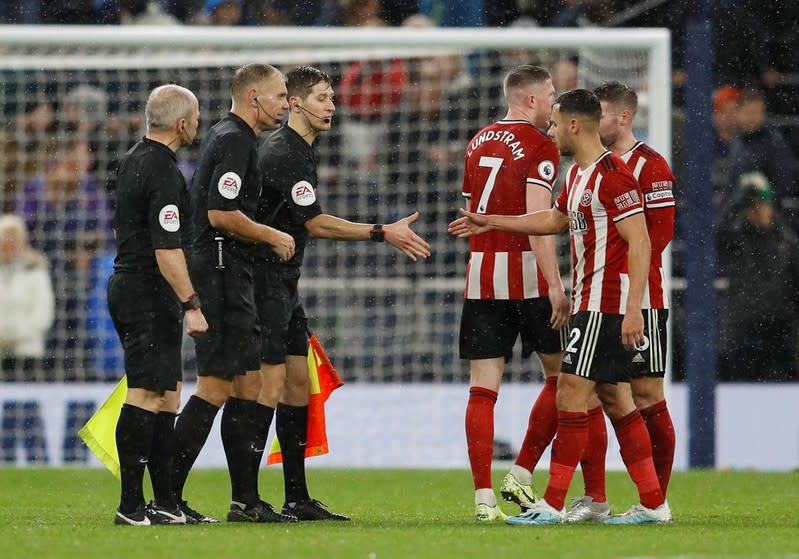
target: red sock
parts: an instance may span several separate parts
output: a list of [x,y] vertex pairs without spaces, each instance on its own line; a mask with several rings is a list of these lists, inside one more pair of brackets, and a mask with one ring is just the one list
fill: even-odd
[[631,477],[637,487],[641,504],[650,509],[656,508],[662,504],[665,499],[661,490],[652,458],[652,447],[646,427],[639,412],[636,408],[634,411],[613,423],[617,438],[619,442],[621,455]]
[[672,469],[676,443],[674,426],[665,399],[647,408],[639,411],[645,423],[651,439],[653,459],[662,492],[666,495]]
[[594,502],[606,502],[605,470],[606,454],[608,443],[607,431],[602,407],[599,406],[588,411],[588,436],[586,448],[580,463],[583,474],[585,487],[585,495],[593,498]]
[[475,489],[492,488],[491,473],[491,466],[493,455],[494,431],[494,408],[497,398],[497,392],[481,387],[470,387],[470,395],[466,410],[466,418],[465,422],[467,443],[470,463]]
[[552,441],[557,430],[558,420],[558,414],[556,402],[558,376],[548,376],[545,381],[545,385],[538,396],[530,412],[527,431],[515,464],[532,472],[535,468],[543,453]]
[[585,450],[588,434],[588,414],[584,412],[571,412],[559,411],[557,433],[553,443],[550,467],[550,478],[543,498],[553,507],[559,510],[563,508],[566,495],[577,465]]

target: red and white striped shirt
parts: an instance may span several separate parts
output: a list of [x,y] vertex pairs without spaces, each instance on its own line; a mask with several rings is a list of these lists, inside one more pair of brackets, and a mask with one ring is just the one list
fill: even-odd
[[567,172],[564,187],[555,203],[555,208],[569,217],[573,271],[572,312],[585,311],[594,311],[612,314],[624,314],[628,281],[626,273],[628,246],[617,230],[615,223],[643,211],[638,184],[624,162],[617,156],[608,151],[602,154],[591,166],[582,171],[575,163]]
[[642,142],[638,142],[635,146],[621,156],[628,166],[638,182],[643,195],[643,205],[652,248],[648,283],[642,299],[642,308],[665,309],[669,308],[668,293],[664,290],[665,274],[662,265],[662,252],[674,236],[675,202],[673,191],[674,176],[666,160],[657,152]]
[[[543,188],[551,193],[559,162],[559,153],[553,141],[527,121],[502,120],[488,126],[475,135],[467,146],[462,194],[469,200],[469,209],[477,213],[507,215],[520,215],[527,212],[526,197],[528,188]],[[528,236],[496,231],[492,231],[470,238],[470,256],[464,296],[468,299],[488,299],[519,300],[548,296],[548,286],[533,254]]]

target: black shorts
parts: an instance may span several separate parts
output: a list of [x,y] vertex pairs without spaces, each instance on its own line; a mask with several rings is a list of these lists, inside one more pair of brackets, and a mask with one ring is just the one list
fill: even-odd
[[255,268],[255,294],[261,338],[260,343],[260,359],[263,363],[274,365],[286,363],[286,355],[299,356],[306,356],[308,351],[308,338],[307,319],[299,298],[298,287],[299,271],[277,269],[274,265],[258,263]]
[[641,349],[628,353],[628,373],[631,378],[642,378],[646,377],[661,378],[665,377],[667,349],[667,329],[668,309],[643,309],[645,341]]
[[116,330],[122,342],[128,387],[158,391],[175,390],[178,382],[182,380],[182,361],[181,356],[183,316],[177,296],[163,277],[142,274],[114,273],[108,282],[107,295],[110,313]]
[[198,375],[231,380],[237,375],[244,375],[247,371],[260,369],[256,351],[259,336],[256,325],[256,312],[253,290],[253,270],[250,262],[233,254],[226,254],[224,270],[216,271],[216,255],[194,254],[189,257],[189,266],[192,282],[202,302],[202,310],[209,326],[208,331],[195,340]]
[[549,324],[552,312],[551,303],[546,297],[532,299],[518,300],[492,300],[464,299],[459,338],[459,358],[472,360],[504,357],[506,361],[510,360],[517,337],[521,336],[523,357],[529,357],[534,351],[546,354],[562,352],[565,346],[566,329],[553,330]]
[[621,338],[621,327],[624,315],[609,314],[591,311],[580,311],[571,317],[569,325],[569,340],[565,350],[561,368],[563,372],[587,378],[593,381],[612,384],[629,381],[627,366],[631,354],[625,350]]

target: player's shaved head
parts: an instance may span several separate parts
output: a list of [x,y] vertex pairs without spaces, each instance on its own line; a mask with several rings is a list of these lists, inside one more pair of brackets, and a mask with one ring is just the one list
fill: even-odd
[[612,81],[606,81],[593,90],[600,102],[604,101],[624,110],[629,110],[634,116],[637,111],[638,105],[638,97],[635,91],[628,86],[620,82],[614,80]]
[[286,75],[288,97],[297,97],[301,99],[305,99],[316,85],[323,82],[330,84],[331,81],[328,74],[312,66],[304,65],[290,70]]
[[246,96],[248,90],[254,88],[275,75],[280,75],[280,71],[276,68],[270,65],[264,64],[248,64],[237,69],[232,79],[230,89],[233,100],[243,100]]
[[170,84],[157,87],[151,92],[145,107],[146,132],[155,132],[169,129],[174,126],[175,122],[182,118],[187,118],[191,116],[197,103],[195,95],[189,90],[179,85]]
[[598,127],[602,112],[600,102],[596,95],[591,91],[586,89],[575,89],[562,94],[556,99],[555,104],[561,116],[565,118],[576,118],[580,120],[585,124],[592,127]]

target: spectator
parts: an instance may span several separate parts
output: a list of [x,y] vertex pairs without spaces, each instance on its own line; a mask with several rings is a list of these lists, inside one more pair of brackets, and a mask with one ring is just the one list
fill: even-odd
[[44,256],[30,247],[24,220],[18,216],[6,214],[0,217],[0,279],[3,287],[0,291],[0,357],[2,361],[2,380],[32,380],[44,354],[46,334],[53,322],[54,300],[47,262]]
[[206,0],[203,11],[209,20],[202,22],[213,25],[224,26],[230,26],[241,25],[243,18],[243,13],[242,0]]
[[84,358],[83,341],[76,336],[84,330],[85,306],[88,289],[88,272],[94,257],[107,251],[112,237],[111,206],[104,192],[96,180],[88,173],[92,160],[87,141],[78,135],[60,139],[59,144],[49,153],[53,156],[46,165],[45,172],[29,181],[17,195],[15,213],[24,217],[31,235],[32,245],[45,253],[52,266],[56,299],[56,324],[47,346],[58,361],[52,365],[64,366],[69,377],[71,367],[84,365],[79,360]]
[[124,25],[175,25],[180,23],[179,20],[172,15],[164,11],[163,7],[156,0],[118,0],[119,8],[119,15],[120,23]]
[[721,380],[746,381],[762,381],[799,380],[797,368],[796,319],[794,310],[799,308],[799,245],[791,230],[782,223],[779,214],[774,207],[774,195],[764,175],[757,172],[742,175],[737,206],[742,210],[719,235],[719,272],[729,278],[729,286],[725,295],[726,300],[720,307],[724,314],[723,319],[720,371]]
[[566,57],[555,60],[552,64],[552,81],[557,93],[573,90],[578,87],[578,65],[576,57]]
[[714,144],[712,178],[714,193],[714,204],[718,209],[725,205],[725,200],[729,200],[730,185],[734,183],[734,179],[731,175],[734,161],[730,157],[730,148],[733,141],[738,135],[738,101],[741,93],[739,88],[731,86],[724,86],[714,92],[712,102],[715,140]]
[[785,202],[787,206],[799,193],[794,182],[797,175],[797,160],[786,140],[778,129],[767,124],[766,119],[766,104],[762,91],[749,89],[742,92],[738,104],[738,125],[740,135],[730,145],[730,159],[735,162],[732,177],[739,177],[745,172],[756,170],[764,174],[772,186],[775,205],[779,208]]
[[[379,138],[384,129],[384,122],[396,108],[405,89],[407,81],[406,64],[400,59],[387,60],[372,60],[354,61],[343,70],[337,93],[337,103],[349,118],[344,118],[340,125],[341,143],[347,146],[346,162],[356,169],[358,178],[364,178],[373,173],[377,165],[376,147],[379,143]],[[378,0],[348,0],[342,3],[342,20],[345,26],[379,27],[386,24],[380,18],[380,6]]]
[[[480,115],[476,97],[476,90],[465,71],[463,58],[456,55],[441,55],[428,58],[420,63],[418,81],[410,85],[395,113],[390,118],[385,142],[380,143],[384,152],[386,177],[382,182],[388,185],[402,185],[399,191],[405,196],[396,200],[394,191],[386,197],[386,203],[400,214],[408,209],[422,206],[427,209],[420,219],[429,230],[429,240],[433,246],[430,266],[445,269],[449,275],[460,274],[455,262],[461,258],[448,248],[449,238],[436,225],[458,205],[459,192],[451,186],[459,182],[463,168],[464,146],[477,130],[473,127]],[[496,114],[482,115],[492,120]]]

